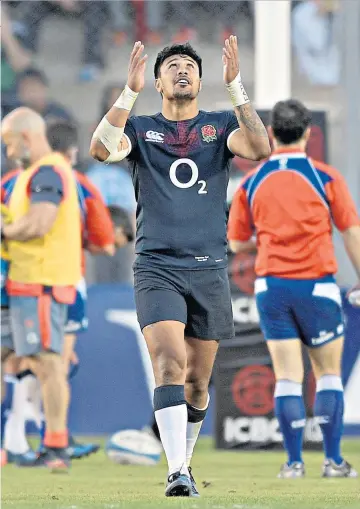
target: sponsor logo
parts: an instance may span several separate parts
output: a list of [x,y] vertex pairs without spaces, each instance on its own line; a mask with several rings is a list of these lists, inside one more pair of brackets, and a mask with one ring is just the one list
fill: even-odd
[[35,332],[31,332],[26,335],[26,340],[28,344],[33,345],[41,343],[39,338]]
[[236,418],[226,417],[223,423],[223,436],[226,443],[236,444],[257,443],[265,443],[270,442],[281,443],[282,439],[282,435],[279,429],[279,425],[276,418],[256,417],[255,418],[243,417]]
[[[265,444],[270,442],[277,443],[281,443],[283,439],[282,434],[279,429],[278,421],[276,418],[258,417],[240,417],[236,418],[230,417],[225,417],[222,423],[224,442],[232,446],[250,443]],[[322,443],[322,436],[320,428],[314,417],[306,420],[304,432],[304,439],[309,442],[318,443]]]
[[195,256],[195,260],[198,262],[207,262],[209,260],[209,256]]
[[231,388],[233,400],[237,408],[244,414],[251,416],[267,415],[273,411],[274,404],[273,397],[275,382],[275,377],[271,368],[263,365],[251,365],[243,368],[234,376]]
[[164,134],[162,133],[157,133],[159,132],[149,130],[149,131],[146,132],[146,141],[149,141],[157,143],[164,143]]
[[287,158],[284,157],[279,159],[279,169],[282,169],[283,170],[287,168],[288,158]]
[[208,143],[217,139],[217,135],[216,128],[212,125],[206,125],[201,128],[201,132],[203,140]]
[[320,331],[319,336],[320,337],[315,338],[311,338],[312,344],[315,345],[319,345],[333,338],[334,338],[334,332]]

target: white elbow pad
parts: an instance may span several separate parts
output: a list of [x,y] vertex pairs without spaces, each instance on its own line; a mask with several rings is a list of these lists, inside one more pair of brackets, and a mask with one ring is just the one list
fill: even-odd
[[127,137],[128,146],[127,148],[119,151],[118,148],[124,134],[124,128],[116,127],[110,124],[106,118],[104,117],[99,124],[94,133],[92,137],[99,140],[105,146],[109,153],[109,155],[105,162],[115,162],[120,161],[126,158],[129,154],[131,150],[131,142]]

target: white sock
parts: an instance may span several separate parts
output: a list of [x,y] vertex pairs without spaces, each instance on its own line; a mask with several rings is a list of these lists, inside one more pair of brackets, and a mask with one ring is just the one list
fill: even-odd
[[162,444],[167,458],[169,474],[179,471],[188,475],[188,470],[186,464],[186,444],[187,422],[187,406],[183,404],[180,405],[168,407],[155,411],[155,416],[159,430]]
[[23,379],[23,382],[26,387],[27,394],[26,409],[25,415],[27,421],[34,421],[36,425],[39,429],[41,428],[43,419],[42,402],[42,397],[40,384],[37,378],[33,376],[28,376]]
[[30,448],[27,441],[25,428],[26,422],[25,414],[27,394],[26,385],[22,384],[25,379],[15,383],[13,389],[13,396],[12,407],[9,413],[7,421],[5,425],[4,434],[4,448],[8,451],[14,454],[25,454]]
[[[186,463],[189,468],[191,461],[193,453],[203,422],[202,421],[195,423],[189,422],[187,423],[186,444]],[[206,406],[202,409],[196,409],[199,410],[206,410],[208,407],[210,398],[208,394],[208,398]]]
[[201,421],[196,423],[192,423],[188,422],[187,425],[186,451],[186,463],[189,468],[191,461],[195,445],[198,438],[199,434],[203,421]]

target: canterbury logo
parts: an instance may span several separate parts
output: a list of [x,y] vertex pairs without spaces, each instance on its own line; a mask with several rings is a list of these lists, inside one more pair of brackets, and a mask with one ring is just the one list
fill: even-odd
[[164,141],[164,134],[149,130],[149,131],[146,132],[146,141],[150,141],[159,143],[163,143]]

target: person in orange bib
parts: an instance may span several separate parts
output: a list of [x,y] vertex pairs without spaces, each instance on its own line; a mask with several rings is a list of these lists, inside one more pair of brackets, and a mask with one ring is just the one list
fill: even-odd
[[340,447],[343,425],[344,402],[341,369],[344,334],[341,294],[334,277],[337,267],[332,238],[333,223],[341,233],[346,248],[360,281],[360,219],[344,178],[335,168],[307,157],[305,150],[310,134],[311,115],[305,106],[295,100],[277,102],[272,113],[271,128],[275,149],[271,157],[244,179],[234,197],[229,216],[228,233],[230,248],[235,252],[247,249],[255,233],[257,249],[255,292],[261,327],[269,349],[276,377],[275,398],[275,413],[278,419],[288,457],[279,474],[280,478],[302,478],[305,472],[302,454],[302,438],[306,419],[302,387],[303,377],[302,342],[308,351],[316,381],[316,392],[314,414],[322,432],[325,457],[323,468],[323,477],[357,477],[357,472],[342,456]]
[[67,307],[74,302],[76,293],[75,288],[81,277],[81,219],[75,178],[71,166],[62,155],[53,152],[47,140],[45,123],[42,117],[29,108],[17,108],[2,120],[2,134],[9,159],[20,161],[24,171],[17,177],[8,205],[12,223],[1,225],[1,235],[8,247],[10,266],[7,286],[10,302],[11,342],[2,344],[2,362],[15,350],[16,355],[25,357],[31,369],[40,381],[42,391],[47,429],[45,440],[46,449],[37,459],[37,466],[47,466],[52,470],[66,470],[70,464],[66,449],[68,445],[67,418],[69,399],[69,388],[61,356]]

